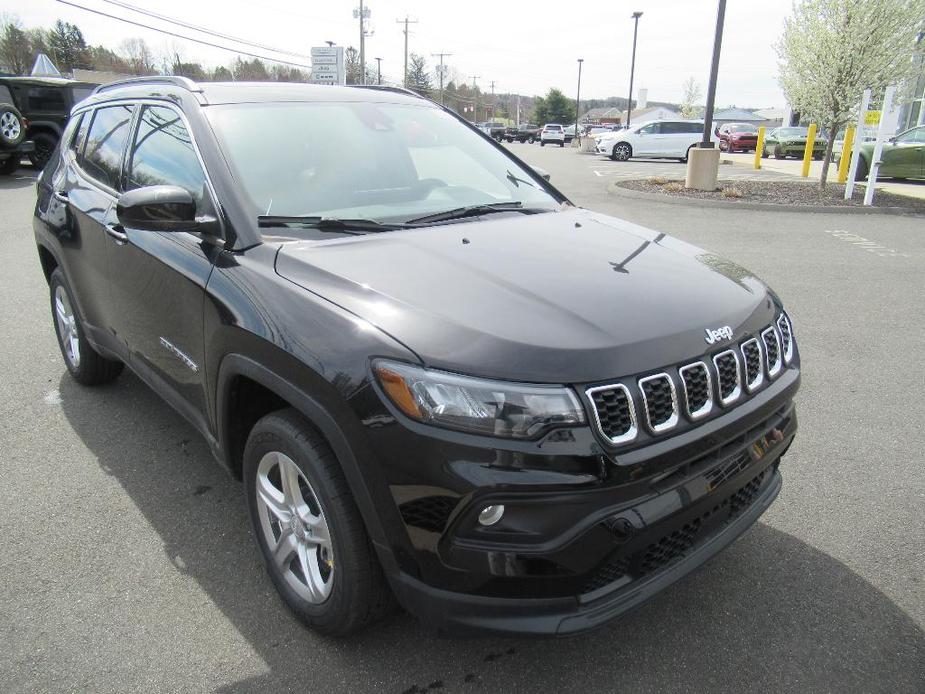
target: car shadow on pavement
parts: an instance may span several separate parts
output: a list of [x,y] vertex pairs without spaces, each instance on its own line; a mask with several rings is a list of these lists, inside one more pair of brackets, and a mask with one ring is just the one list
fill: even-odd
[[240,483],[230,478],[215,461],[197,433],[134,376],[126,372],[114,384],[91,391],[74,383],[65,372],[59,386],[64,415],[106,473],[115,478],[163,541],[166,554],[177,571],[192,577],[250,645],[267,670],[243,681],[212,683],[219,691],[373,691],[419,694],[426,691],[752,691],[920,691],[925,678],[925,635],[912,619],[880,591],[846,565],[792,536],[760,522],[724,553],[641,608],[598,631],[565,640],[437,637],[401,612],[361,634],[342,640],[319,637],[301,626],[278,599],[264,571],[250,531]]
[[30,187],[35,187],[38,173],[33,170],[21,167],[14,174],[8,175],[0,175],[0,190],[13,190]]

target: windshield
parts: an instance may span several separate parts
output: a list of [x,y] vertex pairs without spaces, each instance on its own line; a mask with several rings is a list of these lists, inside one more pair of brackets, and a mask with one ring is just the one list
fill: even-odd
[[740,124],[728,126],[728,130],[731,132],[742,133],[748,133],[750,134],[757,133],[757,129],[754,125]]
[[431,106],[360,102],[226,104],[205,109],[238,181],[251,203],[254,215],[331,217],[396,222],[462,207],[520,201],[525,208],[556,209],[559,203],[525,169],[447,113]]
[[778,135],[781,137],[806,137],[808,133],[808,129],[799,127],[789,127],[787,128],[783,128],[778,131]]

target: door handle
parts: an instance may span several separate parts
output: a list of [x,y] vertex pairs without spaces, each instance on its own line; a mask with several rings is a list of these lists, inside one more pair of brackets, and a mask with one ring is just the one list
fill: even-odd
[[128,237],[121,224],[115,224],[112,223],[103,225],[107,234],[121,244],[128,242]]
[[69,202],[69,198],[67,192],[63,191],[54,191],[53,195],[56,200],[61,203],[66,204]]

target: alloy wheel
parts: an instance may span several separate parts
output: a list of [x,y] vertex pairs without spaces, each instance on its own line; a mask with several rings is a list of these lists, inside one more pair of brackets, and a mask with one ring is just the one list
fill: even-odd
[[66,357],[72,368],[77,369],[80,365],[80,354],[79,337],[77,327],[77,320],[66,291],[60,284],[55,291],[55,315],[57,323],[59,339],[61,343]]
[[21,123],[19,118],[12,111],[5,111],[0,118],[0,134],[10,142],[14,142],[19,138],[21,131]]
[[317,496],[304,474],[292,459],[282,452],[274,451],[264,455],[259,462],[255,487],[258,514],[262,531],[273,560],[284,579],[300,597],[310,603],[319,604],[327,600],[333,586],[334,560],[331,532]]
[[627,161],[630,157],[630,149],[628,145],[624,144],[619,144],[614,147],[613,153],[616,160],[621,161]]

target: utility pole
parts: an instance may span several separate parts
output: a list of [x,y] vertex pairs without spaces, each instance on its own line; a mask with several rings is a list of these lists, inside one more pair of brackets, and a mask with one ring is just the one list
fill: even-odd
[[380,85],[382,84],[381,79],[381,64],[382,58],[380,57],[375,57],[377,58],[373,58],[377,61],[377,84]]
[[418,23],[418,20],[410,20],[407,14],[404,19],[397,19],[395,23],[404,24],[404,70],[403,85],[406,89],[408,86],[408,41],[409,31],[408,24]]
[[493,79],[490,83],[491,93],[492,97],[490,105],[491,109],[491,115],[486,117],[493,121],[495,116],[494,115],[496,105],[494,97],[495,89],[495,85],[496,83]]
[[583,58],[577,58],[578,66],[578,80],[576,98],[576,110],[574,138],[578,143],[580,148],[581,140],[578,128],[579,124],[580,98],[581,72],[582,70]]
[[360,70],[361,71],[359,84],[366,85],[365,60],[365,39],[366,35],[365,22],[370,13],[369,7],[364,7],[364,0],[359,0],[359,9],[354,11],[354,17],[359,19],[360,29],[360,47],[359,52]]
[[633,46],[631,64],[631,70],[629,88],[629,95],[627,107],[627,114],[626,127],[630,125],[632,105],[633,82],[634,76],[635,62],[636,48],[638,29],[638,22],[643,13],[639,11],[633,13],[631,18],[635,19]]
[[478,99],[476,91],[477,87],[476,82],[481,76],[470,76],[472,80],[473,94],[474,104],[475,102],[474,111],[473,122],[478,122],[477,116],[478,114]]
[[441,105],[445,105],[444,96],[444,75],[445,73],[444,58],[453,55],[449,53],[439,53],[437,54],[431,54],[432,57],[439,57],[440,63],[437,69],[438,70],[439,78],[440,99]]

